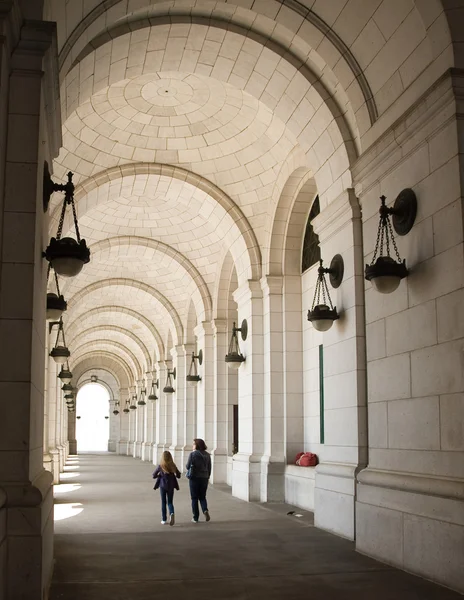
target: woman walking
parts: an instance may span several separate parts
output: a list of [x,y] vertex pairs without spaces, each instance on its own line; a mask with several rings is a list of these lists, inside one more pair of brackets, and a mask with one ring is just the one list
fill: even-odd
[[206,451],[207,447],[203,439],[195,438],[193,445],[193,450],[189,455],[186,467],[187,469],[187,476],[189,479],[189,483],[193,515],[192,522],[198,523],[199,515],[199,502],[206,521],[210,521],[210,516],[207,503],[206,496],[209,478],[211,474],[211,461],[210,454]]
[[177,467],[173,461],[172,454],[168,451],[164,451],[160,463],[153,474],[153,478],[157,480],[153,489],[160,489],[161,501],[161,509],[162,517],[161,524],[166,524],[167,520],[167,507],[169,510],[170,517],[168,525],[173,526],[175,522],[175,518],[173,500],[175,489],[179,490],[179,486],[177,480],[181,475]]

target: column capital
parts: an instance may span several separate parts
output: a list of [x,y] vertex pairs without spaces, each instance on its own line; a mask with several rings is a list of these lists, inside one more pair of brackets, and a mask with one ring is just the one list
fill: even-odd
[[227,319],[215,319],[211,321],[212,330],[215,335],[218,333],[223,333],[227,332],[228,324],[228,323]]
[[262,291],[261,286],[259,281],[255,280],[248,280],[233,292],[233,296],[235,301],[239,306],[243,303],[250,300],[255,299],[262,299]]
[[282,295],[283,289],[283,282],[284,280],[283,276],[278,276],[268,275],[261,278],[260,282],[262,290],[264,295]]
[[197,338],[201,338],[202,336],[211,335],[212,335],[213,331],[212,330],[212,325],[210,321],[204,321],[197,325],[194,329],[194,333]]
[[360,218],[360,207],[358,199],[353,188],[347,188],[318,215],[313,219],[312,224],[314,228],[314,232],[318,235],[321,242],[325,242],[338,232],[344,226],[354,219]]

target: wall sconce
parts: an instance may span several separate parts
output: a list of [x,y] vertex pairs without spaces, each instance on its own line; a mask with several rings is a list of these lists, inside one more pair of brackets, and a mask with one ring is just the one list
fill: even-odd
[[148,396],[148,400],[153,401],[155,401],[159,398],[156,396],[155,390],[155,386],[157,388],[159,388],[159,381],[158,378],[155,382],[153,379],[151,386],[151,391],[149,395]]
[[172,394],[176,391],[175,390],[172,385],[172,381],[171,378],[172,376],[175,381],[176,377],[176,368],[175,368],[171,371],[168,369],[166,384],[164,388],[163,387],[163,392],[167,394]]
[[[332,287],[338,288],[343,280],[344,270],[344,264],[342,256],[338,254],[333,257],[329,268],[324,268],[322,259],[318,270],[318,275],[312,307],[307,316],[308,319],[316,330],[321,332],[329,330],[335,320],[340,319],[336,309],[333,305],[330,296],[325,276],[326,272],[329,276]],[[322,302],[321,299],[321,292],[322,294]]]
[[196,361],[198,360],[199,365],[202,365],[203,359],[203,354],[201,348],[197,356],[193,351],[192,354],[192,358],[190,366],[188,375],[186,376],[186,380],[189,387],[195,387],[201,379],[200,375],[198,373]]
[[120,403],[119,401],[115,401],[113,413],[115,416],[119,414],[118,405],[119,407]]
[[[67,361],[70,356],[70,351],[66,346],[63,327],[63,323],[60,317],[59,323],[50,323],[50,328],[54,325],[58,324],[58,331],[55,346],[49,354],[57,364],[63,364]],[[59,343],[61,335],[62,341],[62,346]]]
[[123,410],[123,412],[127,414],[128,413],[130,412],[129,406],[130,404],[130,402],[128,398],[125,402],[125,406]]
[[139,399],[137,403],[137,405],[142,406],[146,405],[146,402],[144,398],[146,393],[146,391],[145,389],[141,389],[140,392]]
[[90,377],[91,383],[97,383],[98,381],[98,376],[94,375],[90,375],[92,376]]
[[[54,276],[56,288],[57,293],[51,292],[47,293],[46,314],[46,321],[57,321],[61,318],[63,313],[67,310],[67,303],[62,295],[61,295],[58,282],[58,278],[56,272],[54,272]],[[49,264],[48,275],[50,271],[50,266]]]
[[241,354],[239,345],[238,341],[237,332],[240,332],[243,341],[247,340],[247,333],[248,331],[246,318],[242,321],[241,328],[237,328],[235,322],[233,324],[231,341],[230,342],[228,352],[225,357],[225,361],[230,369],[238,370],[241,364],[245,361],[245,357]]
[[137,408],[136,402],[137,398],[136,395],[133,395],[132,397],[132,401],[129,407],[131,411],[132,410],[136,410]]
[[76,416],[76,419],[81,419],[81,416]]
[[[90,261],[90,251],[87,246],[85,240],[81,240],[79,230],[74,200],[74,185],[72,182],[73,172],[67,172],[68,180],[66,184],[60,184],[54,183],[51,179],[48,169],[44,169],[44,180],[43,184],[44,198],[44,207],[48,205],[52,193],[58,191],[64,192],[65,194],[56,237],[52,237],[48,247],[43,255],[57,273],[62,276],[67,277],[72,277],[80,273],[84,265]],[[77,240],[70,237],[61,238],[66,208],[68,204],[72,207],[73,216]]]
[[105,416],[105,419],[109,419],[109,416]]
[[71,380],[72,380],[72,373],[69,369],[69,365],[67,361],[66,362],[66,368],[63,368],[63,365],[60,372],[57,376],[64,383],[69,385]]
[[[415,220],[417,209],[417,200],[413,189],[404,189],[396,198],[393,208],[386,207],[386,196],[380,196],[381,204],[379,211],[380,217],[374,254],[370,265],[365,266],[365,279],[369,281],[378,292],[385,294],[391,293],[397,289],[402,278],[408,277],[408,270],[405,264],[405,259],[401,260],[394,237],[390,220],[390,215],[392,215],[393,226],[397,234],[402,236],[407,234],[411,229]],[[396,260],[390,256],[390,242],[396,254]]]

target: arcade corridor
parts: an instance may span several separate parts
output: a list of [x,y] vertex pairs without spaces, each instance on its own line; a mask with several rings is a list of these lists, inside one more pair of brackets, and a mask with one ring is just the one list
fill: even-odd
[[134,600],[203,598],[213,600],[282,600],[352,600],[454,600],[460,595],[355,553],[353,543],[312,527],[312,513],[295,509],[303,517],[287,516],[292,507],[280,504],[261,505],[243,502],[231,496],[224,485],[209,489],[208,497],[212,519],[210,523],[201,522],[197,525],[191,523],[187,479],[180,478],[180,491],[175,495],[176,526],[160,525],[158,494],[152,490],[152,465],[127,457],[104,454],[83,454],[69,459],[64,483],[55,488],[56,515],[55,530],[55,567],[50,600]]

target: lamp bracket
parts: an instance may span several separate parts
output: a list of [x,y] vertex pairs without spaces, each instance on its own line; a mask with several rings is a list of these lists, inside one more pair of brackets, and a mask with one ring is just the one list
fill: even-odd
[[338,288],[341,284],[343,279],[344,273],[344,262],[342,257],[340,254],[336,254],[332,259],[330,266],[328,270],[330,282],[333,288]]
[[201,349],[200,348],[198,355],[195,355],[193,352],[193,359],[197,359],[199,363],[199,365],[202,365],[203,361],[203,353]]
[[51,178],[47,162],[45,160],[43,172],[43,209],[45,213],[47,211],[51,196],[53,193],[58,191],[65,192],[65,198],[67,203],[70,204],[73,196],[75,187],[72,181],[72,173],[68,171],[68,180],[66,184],[59,184],[54,182]]
[[400,192],[395,201],[393,208],[388,208],[389,214],[392,214],[392,223],[396,233],[402,236],[406,235],[410,231],[414,224],[417,211],[417,199],[413,189],[407,188]]
[[235,327],[233,328],[234,332],[241,332],[241,337],[244,342],[247,338],[248,330],[247,321],[248,320],[244,319],[241,324],[240,328]]
[[174,367],[174,369],[172,371],[168,370],[168,377],[171,376],[176,380],[176,367]]
[[48,323],[49,327],[49,334],[51,334],[51,332],[54,326],[58,325],[59,327],[60,323],[61,322],[57,321],[55,322],[50,322]]

